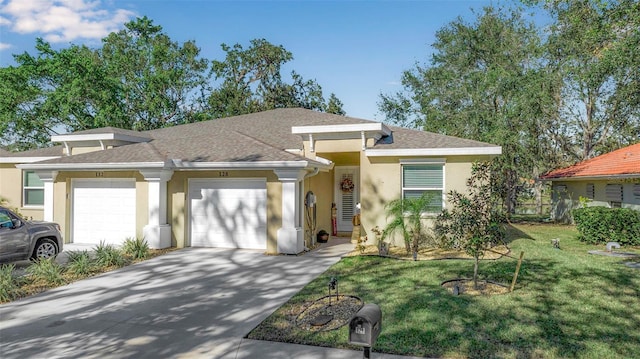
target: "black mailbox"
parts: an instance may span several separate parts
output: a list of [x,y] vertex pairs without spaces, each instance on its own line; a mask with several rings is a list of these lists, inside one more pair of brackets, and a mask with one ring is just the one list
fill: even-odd
[[370,348],[374,346],[376,340],[381,330],[381,320],[382,322],[381,310],[379,306],[375,304],[365,304],[355,315],[350,321],[349,330],[349,344],[357,345]]

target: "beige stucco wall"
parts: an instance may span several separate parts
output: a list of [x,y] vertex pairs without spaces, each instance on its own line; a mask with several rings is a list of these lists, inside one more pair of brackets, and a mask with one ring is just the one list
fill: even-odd
[[98,151],[100,151],[103,149],[99,146],[83,146],[81,147],[71,147],[71,155],[74,155],[86,153]]
[[[479,157],[469,156],[429,157],[367,157],[363,154],[361,158],[360,170],[361,180],[361,216],[363,236],[367,236],[369,243],[375,243],[375,235],[370,230],[377,226],[382,230],[389,221],[385,211],[385,203],[400,198],[402,185],[401,162],[404,159],[418,160],[422,159],[427,160],[444,159],[445,194],[453,190],[466,193],[466,181],[471,175],[471,168],[474,161],[490,160],[488,156]],[[403,239],[397,235],[392,238],[392,242],[396,245],[403,245]],[[433,218],[425,217],[425,225],[432,226]],[[445,199],[445,209],[447,204]]]
[[179,171],[175,172],[167,185],[168,195],[168,209],[167,218],[172,224],[172,245],[179,248],[191,246],[188,242],[189,236],[189,224],[185,222],[188,217],[188,191],[189,179],[202,178],[223,179],[262,178],[266,178],[267,184],[267,253],[277,253],[277,232],[282,226],[282,203],[281,199],[282,185],[273,171],[263,171],[213,171],[187,172]]
[[333,181],[333,171],[326,172],[320,172],[316,175],[305,179],[304,184],[304,189],[302,195],[303,224],[305,231],[309,229],[307,221],[307,210],[304,205],[304,197],[308,191],[312,191],[316,197],[316,231],[312,234],[314,239],[318,231],[323,230],[329,233],[332,233],[331,216],[331,204],[333,201],[334,196]]
[[[623,187],[623,200],[620,207],[640,210],[640,196],[635,195],[633,189],[635,184],[640,184],[640,179],[603,180],[552,181],[552,204],[551,215],[552,219],[562,222],[572,222],[571,210],[580,206],[580,197],[588,198],[587,191],[587,184],[594,184],[594,198],[589,200],[587,206],[598,206],[611,207],[611,202],[606,196],[606,188],[607,184],[621,184]],[[557,186],[566,186],[566,191],[562,192],[557,190]]]
[[20,213],[28,218],[32,218],[34,220],[42,220],[44,215],[44,207],[24,207],[22,204],[22,170],[15,167],[15,164],[8,164],[4,163],[0,165],[0,196],[8,201],[8,205],[12,208],[17,208]]

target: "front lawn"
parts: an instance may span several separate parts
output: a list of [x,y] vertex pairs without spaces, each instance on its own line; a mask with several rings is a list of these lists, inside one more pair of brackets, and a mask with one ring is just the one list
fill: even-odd
[[[577,232],[569,226],[517,224],[509,228],[511,255],[516,256],[524,250],[524,259],[515,291],[508,294],[489,296],[454,295],[440,285],[445,280],[472,276],[473,261],[468,260],[448,260],[410,261],[370,256],[360,256],[344,258],[307,286],[251,332],[249,338],[342,348],[361,349],[347,344],[348,334],[347,325],[337,330],[321,332],[302,330],[294,325],[296,316],[315,300],[327,294],[329,278],[337,276],[340,294],[360,296],[366,303],[377,303],[383,312],[382,331],[372,352],[431,357],[472,358],[567,358],[636,358],[640,352],[640,270],[624,266],[624,259],[588,254],[588,250],[605,249],[576,241]],[[480,263],[480,277],[510,285],[517,259],[504,257],[498,260],[485,260]],[[555,249],[551,244],[552,238],[560,238],[560,249]],[[629,250],[640,253],[637,248]]]

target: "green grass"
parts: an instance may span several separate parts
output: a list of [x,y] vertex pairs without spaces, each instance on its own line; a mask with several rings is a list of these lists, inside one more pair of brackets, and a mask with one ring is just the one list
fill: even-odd
[[[605,249],[576,241],[577,233],[572,227],[552,225],[515,225],[508,230],[513,257],[524,251],[524,259],[515,291],[508,294],[489,296],[453,296],[440,285],[444,280],[472,276],[473,261],[466,260],[406,261],[375,257],[349,257],[343,259],[306,287],[250,333],[250,338],[343,348],[360,349],[347,344],[348,332],[346,326],[332,332],[311,332],[298,329],[291,324],[304,305],[326,294],[329,277],[338,276],[341,293],[359,296],[366,302],[380,305],[383,315],[382,332],[372,351],[377,352],[430,357],[475,358],[635,358],[640,352],[640,270],[624,266],[621,259],[587,254],[588,249]],[[510,285],[516,265],[516,259],[503,258],[495,261],[481,261],[480,277]],[[559,238],[561,249],[553,249],[551,238]]]

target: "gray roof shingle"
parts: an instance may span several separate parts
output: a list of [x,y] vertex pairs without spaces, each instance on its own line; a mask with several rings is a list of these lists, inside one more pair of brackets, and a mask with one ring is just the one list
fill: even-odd
[[[169,160],[178,160],[194,162],[245,162],[310,160],[299,155],[284,151],[290,149],[303,149],[303,137],[292,133],[292,126],[317,126],[377,123],[367,120],[318,112],[299,108],[279,109],[153,130],[143,132],[106,128],[78,132],[74,134],[105,133],[117,132],[128,135],[151,138],[150,142],[136,143],[105,150],[52,159],[40,163],[44,164],[119,163],[128,163],[161,162]],[[458,148],[463,147],[496,147],[490,144],[422,131],[389,126],[393,132],[390,138],[384,139],[375,144],[374,149]],[[58,145],[59,155],[63,152]]]

